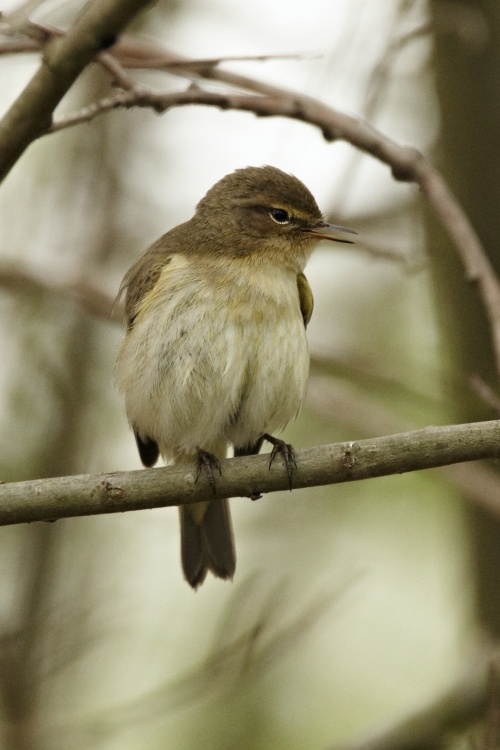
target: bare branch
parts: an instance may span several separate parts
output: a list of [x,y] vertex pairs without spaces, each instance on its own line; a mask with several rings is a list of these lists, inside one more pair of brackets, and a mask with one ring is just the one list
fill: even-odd
[[117,86],[126,91],[134,89],[135,85],[136,85],[132,78],[128,75],[123,67],[113,55],[109,53],[101,53],[97,58],[102,67],[110,73],[113,79],[113,85]]
[[[357,433],[367,437],[373,437],[385,434],[407,432],[413,428],[406,420],[369,395],[370,388],[351,388],[339,382],[332,383],[332,360],[318,358],[313,355],[311,363],[316,370],[330,362],[330,366],[326,368],[329,373],[327,377],[312,375],[310,379],[307,401],[308,406],[324,418],[330,419],[336,423],[347,425]],[[473,463],[448,465],[435,469],[441,476],[471,502],[500,517],[500,475],[493,465],[483,462]],[[418,402],[424,397],[427,410],[431,410],[435,406],[431,396],[419,394],[402,382],[397,382],[377,372],[376,366],[362,368],[355,365],[337,362],[337,369],[346,376],[350,382],[366,385],[376,383],[383,388],[388,388],[404,396],[407,402]]]
[[0,45],[0,55],[4,55],[16,53],[20,54],[30,52],[36,52],[40,50],[40,44],[34,40],[26,39],[18,40],[14,40],[3,41]]
[[440,173],[422,160],[416,172],[417,182],[433,208],[458,252],[466,273],[466,281],[477,285],[491,329],[497,374],[500,375],[500,286],[493,267],[476,233],[463,208],[455,197]]
[[0,180],[4,178],[28,146],[50,127],[53,111],[84,68],[101,52],[115,42],[117,35],[151,0],[101,0],[101,2],[88,2],[83,12],[66,35],[53,39],[45,48],[40,68],[0,122]]
[[[184,464],[171,467],[127,472],[63,477],[0,485],[0,525],[56,519],[66,517],[118,512],[199,502],[209,497],[255,497],[262,493],[288,489],[288,474],[276,460],[269,468],[269,456],[260,455],[221,460],[222,472],[214,492],[205,476],[196,481],[196,467]],[[311,487],[402,473],[480,459],[500,457],[500,420],[467,424],[427,428],[411,432],[372,439],[334,444],[297,451],[298,468],[293,472],[294,488]]]

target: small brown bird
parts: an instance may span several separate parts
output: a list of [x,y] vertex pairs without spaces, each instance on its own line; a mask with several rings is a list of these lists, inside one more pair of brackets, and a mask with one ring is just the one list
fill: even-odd
[[[173,463],[196,462],[199,472],[204,466],[211,481],[220,457],[225,457],[230,444],[236,456],[258,453],[264,439],[274,444],[271,460],[281,452],[290,476],[294,461],[292,448],[272,435],[283,428],[297,415],[306,392],[309,370],[309,356],[305,331],[313,310],[313,297],[303,269],[317,242],[322,239],[353,243],[353,231],[326,223],[311,193],[299,179],[270,166],[239,169],[218,181],[198,204],[193,218],[166,233],[144,253],[126,274],[119,293],[125,292],[127,332],[118,354],[116,371],[118,385],[125,397],[126,409],[143,464],[151,468],[160,456]],[[187,580],[194,589],[202,583],[208,571],[225,580],[234,576],[236,560],[228,501],[208,498],[204,502],[180,506],[182,567]]]

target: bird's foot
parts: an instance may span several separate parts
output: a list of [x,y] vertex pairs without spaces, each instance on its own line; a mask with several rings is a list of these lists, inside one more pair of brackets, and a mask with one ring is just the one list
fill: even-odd
[[267,442],[271,443],[273,446],[270,456],[269,467],[270,469],[277,455],[281,454],[283,458],[288,476],[290,491],[292,488],[292,476],[294,468],[297,468],[294,449],[292,445],[267,433],[262,436]]
[[220,476],[222,474],[220,462],[218,458],[212,453],[205,451],[198,447],[196,455],[196,476],[195,480],[197,483],[202,470],[204,470],[214,493],[215,494],[216,483],[214,473],[214,468],[218,471]]

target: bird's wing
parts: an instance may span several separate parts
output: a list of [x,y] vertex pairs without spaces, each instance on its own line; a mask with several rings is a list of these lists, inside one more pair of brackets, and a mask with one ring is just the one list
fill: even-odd
[[141,302],[144,298],[153,288],[159,278],[162,271],[169,263],[171,259],[171,255],[165,253],[165,248],[156,246],[160,243],[155,243],[129,270],[121,283],[117,298],[117,302],[125,293],[125,307],[128,329],[132,327]]
[[314,304],[313,294],[309,284],[304,274],[300,272],[297,276],[297,286],[298,290],[300,307],[305,327],[307,327],[312,315]]
[[159,457],[159,445],[150,437],[143,438],[139,435],[138,431],[134,429],[134,434],[139,454],[142,462],[144,466],[149,468],[155,465]]

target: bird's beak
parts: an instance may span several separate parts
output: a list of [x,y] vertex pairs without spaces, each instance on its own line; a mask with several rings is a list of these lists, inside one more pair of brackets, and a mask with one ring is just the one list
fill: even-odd
[[307,234],[312,234],[318,237],[318,239],[324,239],[344,243],[352,244],[356,242],[355,237],[358,233],[348,228],[327,223],[328,222],[321,221],[303,230]]

